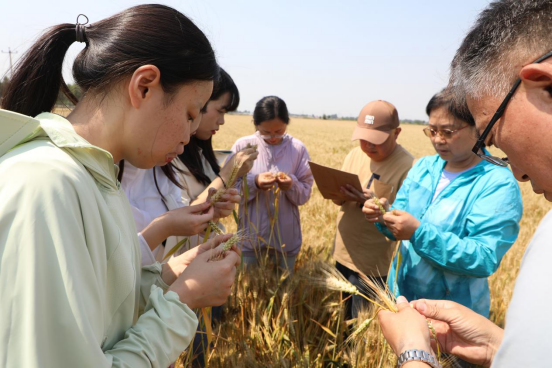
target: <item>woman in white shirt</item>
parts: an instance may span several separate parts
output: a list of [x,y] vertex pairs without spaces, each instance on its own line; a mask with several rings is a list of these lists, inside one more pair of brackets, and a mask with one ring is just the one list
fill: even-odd
[[[221,125],[225,124],[224,116],[227,112],[236,111],[240,101],[239,92],[236,85],[228,73],[221,68],[219,80],[215,81],[212,94],[207,104],[197,131],[191,138],[189,143],[184,151],[174,163],[179,170],[178,176],[183,188],[181,192],[183,202],[187,201],[193,205],[205,202],[212,191],[224,188],[229,181],[231,173],[235,160],[239,160],[241,167],[236,176],[241,177],[249,172],[258,154],[255,148],[248,148],[230,157],[222,168],[217,161],[212,144],[212,138],[219,130]],[[237,189],[231,189],[231,194],[235,191],[236,195],[227,195],[227,200],[233,203],[239,203],[241,199],[237,194]],[[196,245],[203,239],[199,236],[190,238],[190,248]],[[183,247],[177,254],[181,253],[189,247]],[[218,226],[224,230],[220,222]],[[219,218],[226,217],[214,215]],[[230,210],[227,215],[231,214]]]

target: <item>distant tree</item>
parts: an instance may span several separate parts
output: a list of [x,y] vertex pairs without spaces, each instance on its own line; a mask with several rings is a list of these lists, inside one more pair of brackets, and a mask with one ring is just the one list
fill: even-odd
[[7,86],[9,82],[9,79],[6,75],[1,82],[0,80],[0,102],[1,100],[4,92],[7,87]]
[[[57,105],[68,106],[69,106],[73,105],[71,101],[69,99],[64,93],[60,91],[58,95],[58,98],[56,102]],[[79,100],[82,98],[82,91],[80,87],[78,85],[74,84],[69,84],[68,87],[69,89],[75,97]]]
[[327,120],[327,118],[326,114],[323,114],[322,118],[323,120]]

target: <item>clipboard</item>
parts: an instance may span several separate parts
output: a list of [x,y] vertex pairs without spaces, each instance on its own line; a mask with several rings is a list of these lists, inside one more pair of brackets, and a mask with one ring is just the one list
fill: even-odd
[[328,167],[309,161],[309,165],[315,181],[319,190],[324,198],[327,199],[344,201],[351,200],[346,196],[340,192],[340,188],[349,184],[362,193],[363,191],[358,175]]

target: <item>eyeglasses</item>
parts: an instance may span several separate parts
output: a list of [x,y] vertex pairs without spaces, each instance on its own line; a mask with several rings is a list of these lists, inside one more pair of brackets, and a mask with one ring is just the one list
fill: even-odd
[[425,128],[423,129],[424,133],[426,136],[431,138],[436,137],[438,133],[440,137],[444,139],[451,139],[455,133],[456,134],[459,131],[468,127],[470,125],[467,125],[463,127],[455,130],[445,129],[440,130],[436,130],[429,128]]
[[[509,162],[507,157],[500,158],[490,155],[483,153],[478,153],[485,145],[485,141],[492,128],[495,124],[503,115],[507,105],[513,95],[521,83],[521,79],[518,79],[514,84],[511,89],[506,96],[489,122],[487,126],[477,141],[472,150],[472,152],[482,159],[495,165],[504,167],[508,166]],[[541,57],[537,59],[531,63],[539,63],[551,57],[552,55],[552,50]]]
[[285,137],[287,133],[285,133],[281,135],[262,135],[261,133],[260,137],[265,140],[276,139],[281,139]]

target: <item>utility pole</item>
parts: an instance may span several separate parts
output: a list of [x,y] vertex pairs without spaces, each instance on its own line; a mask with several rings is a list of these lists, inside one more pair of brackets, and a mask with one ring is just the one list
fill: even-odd
[[13,71],[12,58],[12,54],[17,54],[17,51],[12,51],[9,47],[7,52],[3,50],[0,52],[7,54],[9,54],[10,68],[10,79],[13,79]]

